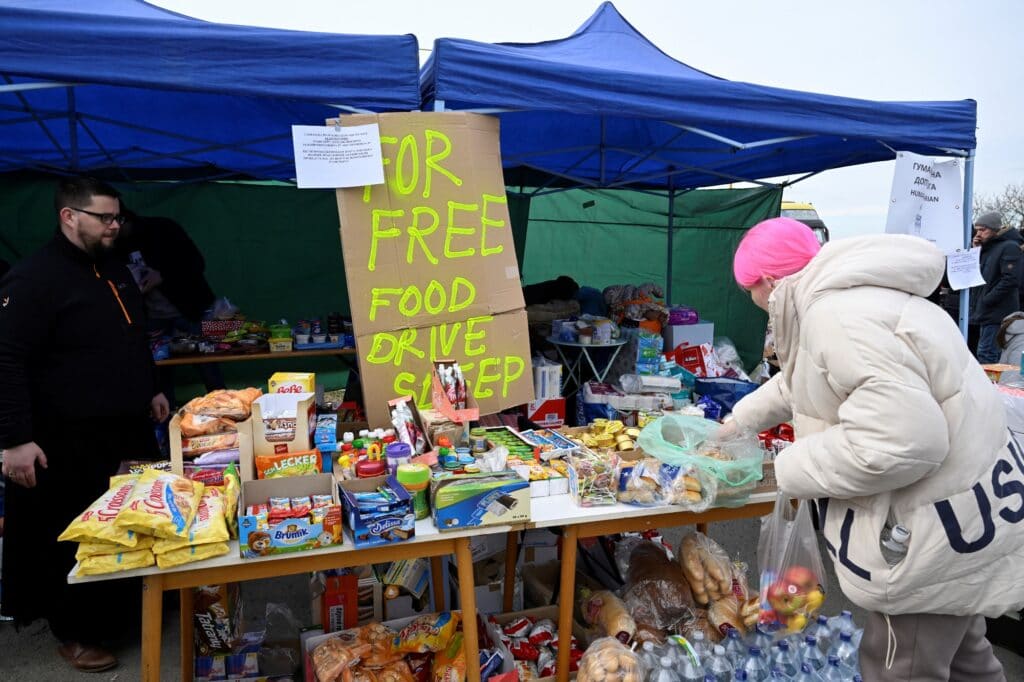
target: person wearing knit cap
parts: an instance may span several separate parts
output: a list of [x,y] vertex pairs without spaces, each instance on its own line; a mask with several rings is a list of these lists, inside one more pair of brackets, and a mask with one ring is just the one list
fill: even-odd
[[976,350],[976,357],[981,364],[997,363],[1001,357],[997,339],[1000,324],[1005,317],[1019,309],[1019,293],[1022,237],[1018,231],[1010,228],[1002,229],[1002,216],[997,212],[988,212],[979,216],[974,223],[975,232],[973,244],[981,247],[980,268],[985,283],[971,290],[971,305],[970,323],[979,326],[979,338]]

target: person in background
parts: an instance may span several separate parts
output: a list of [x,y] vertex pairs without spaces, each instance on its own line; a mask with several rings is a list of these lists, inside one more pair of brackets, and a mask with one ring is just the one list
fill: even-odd
[[1019,310],[1020,300],[1019,288],[1022,255],[1021,250],[1022,237],[1017,230],[1002,227],[1002,215],[996,212],[989,212],[978,217],[974,224],[975,233],[973,244],[981,247],[980,268],[985,284],[973,288],[970,293],[971,307],[970,323],[978,326],[979,336],[976,349],[976,357],[982,365],[999,362],[1000,351],[996,339],[1001,323],[1006,316]]
[[[203,313],[214,304],[215,296],[205,276],[205,258],[180,224],[170,218],[141,216],[126,208],[122,210],[126,220],[116,241],[117,252],[134,276],[144,297],[147,316],[147,326],[151,336],[199,335]],[[202,363],[195,365],[208,392],[226,387],[218,364]],[[159,367],[159,386],[174,408],[174,367]]]
[[22,625],[43,617],[60,643],[59,652],[75,669],[92,672],[112,668],[118,660],[102,645],[134,621],[131,585],[108,583],[67,585],[67,575],[74,565],[76,545],[56,540],[69,523],[105,491],[122,460],[152,458],[157,452],[152,420],[165,421],[169,412],[166,398],[153,387],[155,370],[144,327],[144,302],[128,271],[111,251],[123,221],[117,190],[91,177],[60,179],[55,196],[56,235],[41,250],[17,263],[0,283],[0,443],[6,498],[2,570],[2,613]]
[[1022,367],[1022,353],[1024,353],[1024,312],[1016,312],[1003,319],[997,335],[997,343],[1002,352],[998,363],[1013,365],[1018,368]]
[[[869,612],[859,655],[864,680],[1005,680],[1002,668],[985,636],[985,616],[997,616],[1024,606],[1024,518],[1019,497],[1024,489],[1024,451],[1008,430],[1001,398],[967,348],[950,316],[924,298],[937,288],[945,268],[945,256],[926,240],[906,235],[874,235],[831,242],[821,248],[809,227],[790,219],[778,218],[756,224],[741,241],[734,258],[734,278],[770,316],[781,372],[737,404],[721,435],[756,433],[792,419],[797,441],[776,456],[774,467],[779,488],[796,498],[814,500],[843,594]],[[883,555],[880,543],[886,527],[899,524],[911,531],[903,558]]]

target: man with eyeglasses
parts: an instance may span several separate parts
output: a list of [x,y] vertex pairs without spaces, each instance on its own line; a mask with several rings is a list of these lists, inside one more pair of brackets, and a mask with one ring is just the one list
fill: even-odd
[[104,583],[68,586],[66,576],[74,564],[75,544],[55,542],[68,523],[104,492],[123,459],[155,458],[156,445],[151,418],[161,421],[167,418],[167,400],[154,389],[154,366],[146,335],[143,300],[129,272],[111,250],[122,223],[118,191],[91,177],[60,180],[54,198],[59,229],[51,241],[38,252],[16,264],[0,283],[0,440],[6,488],[6,510],[2,570],[2,613],[23,624],[44,617],[58,640],[60,653],[77,670],[98,671],[114,667],[118,662],[101,641],[133,621],[132,596],[139,593],[122,584]]

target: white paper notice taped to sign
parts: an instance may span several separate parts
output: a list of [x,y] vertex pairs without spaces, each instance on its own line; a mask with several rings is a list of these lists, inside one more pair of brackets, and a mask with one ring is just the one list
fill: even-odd
[[384,174],[379,127],[376,123],[349,127],[323,126],[292,126],[292,130],[297,186],[301,188],[342,188],[384,184]]
[[898,152],[896,162],[886,226],[886,233],[909,234],[927,239],[948,255],[964,247],[964,228],[962,206],[961,161],[957,159],[936,163],[931,158],[907,152]]
[[959,250],[947,255],[947,275],[950,286],[953,290],[960,290],[986,284],[980,270],[980,255],[981,247],[975,247],[968,250]]

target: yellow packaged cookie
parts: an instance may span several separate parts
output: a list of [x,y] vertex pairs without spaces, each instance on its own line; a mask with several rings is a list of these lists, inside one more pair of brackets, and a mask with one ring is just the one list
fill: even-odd
[[125,506],[118,515],[114,523],[121,528],[169,539],[186,537],[204,488],[203,484],[172,473],[155,470],[147,470],[140,477]]
[[[124,547],[116,544],[103,542],[81,542],[78,547],[75,557],[78,562],[90,556],[117,554],[128,550]],[[132,533],[138,540],[137,544],[131,549],[134,551],[153,548],[155,539],[153,536],[145,535],[139,535]]]
[[101,542],[112,543],[123,548],[134,548],[139,540],[135,532],[116,525],[114,521],[126,505],[139,479],[139,475],[121,475],[110,478],[110,488],[94,502],[65,529],[58,538],[59,541],[88,542]]
[[221,487],[209,487],[204,489],[197,511],[190,526],[186,537],[160,538],[153,544],[153,552],[158,555],[191,545],[198,545],[216,542],[226,542],[229,538],[229,533],[226,521],[225,514],[227,503],[227,495]]
[[229,553],[230,547],[227,542],[216,542],[198,545],[189,545],[160,554],[156,556],[156,563],[159,568],[164,569],[174,566],[218,556]]
[[126,551],[121,553],[108,555],[98,555],[85,558],[79,562],[78,574],[83,576],[103,574],[124,571],[152,566],[155,561],[152,551],[148,549]]

